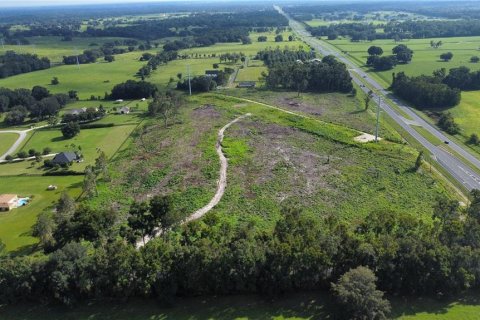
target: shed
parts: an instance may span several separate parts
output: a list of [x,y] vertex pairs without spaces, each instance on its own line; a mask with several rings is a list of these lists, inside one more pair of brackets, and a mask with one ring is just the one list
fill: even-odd
[[18,197],[16,194],[1,194],[0,197],[0,211],[8,211],[12,209],[17,207]]

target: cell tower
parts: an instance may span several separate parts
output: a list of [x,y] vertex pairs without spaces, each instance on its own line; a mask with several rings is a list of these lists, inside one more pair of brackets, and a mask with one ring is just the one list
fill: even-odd
[[77,68],[80,69],[80,65],[79,61],[77,48],[75,46],[74,50],[74,54],[76,58],[76,60]]

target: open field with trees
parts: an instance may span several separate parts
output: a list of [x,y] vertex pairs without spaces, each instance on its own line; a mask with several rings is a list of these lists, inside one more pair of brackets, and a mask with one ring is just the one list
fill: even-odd
[[[0,91],[0,129],[48,125],[31,131],[13,156],[36,158],[0,164],[0,194],[11,193],[32,198],[26,206],[0,213],[0,312],[5,319],[314,319],[318,318],[353,319],[474,319],[480,309],[476,291],[480,286],[479,264],[480,250],[480,191],[463,195],[431,165],[422,145],[408,145],[409,138],[385,112],[379,113],[379,142],[373,142],[377,121],[374,94],[353,81],[347,67],[333,56],[319,57],[288,28],[288,19],[269,5],[253,3],[248,10],[236,3],[219,4],[150,6],[148,11],[134,5],[80,7],[70,16],[59,8],[31,13],[45,18],[32,24],[24,17],[0,11],[0,36],[5,49],[48,57],[53,64],[47,69],[30,73],[28,64],[38,58],[26,55],[10,56],[22,63],[22,67],[8,69]],[[479,70],[474,58],[478,37],[406,40],[396,43],[392,40],[349,42],[339,34],[326,41],[352,56],[361,68],[375,75],[386,87],[396,71],[394,90],[399,97],[417,104],[434,101],[439,112],[456,103],[461,91],[480,86],[480,73],[448,72],[449,68],[466,64],[474,71]],[[352,11],[287,8],[300,21],[308,21],[322,32],[322,26],[336,28],[335,21],[350,22],[345,31],[361,38],[367,33],[379,38],[393,35],[399,27],[426,26],[424,32],[442,32],[453,27],[457,33],[474,32],[475,20],[431,19],[415,6],[411,13],[382,6],[382,11],[359,13]],[[429,114],[447,130],[462,128],[462,134],[475,133],[476,91],[469,91],[462,102],[445,113]],[[394,60],[384,59],[398,43],[413,49],[413,61],[382,72],[377,71]],[[428,140],[448,152],[454,150],[423,128],[414,129]],[[395,63],[410,61],[412,52],[404,47],[396,47]],[[0,136],[0,152],[14,142],[11,135]],[[256,88],[236,88],[241,81],[256,81]],[[46,154],[71,151],[55,162]],[[425,78],[440,66],[448,70]],[[470,136],[471,144],[480,143],[480,137]],[[435,88],[439,94],[427,95],[428,88]],[[194,95],[188,96],[189,82]]]

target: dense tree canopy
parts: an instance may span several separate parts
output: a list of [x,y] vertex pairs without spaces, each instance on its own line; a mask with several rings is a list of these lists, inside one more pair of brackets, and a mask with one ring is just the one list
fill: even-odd
[[47,57],[40,58],[36,55],[28,54],[18,54],[12,51],[7,51],[5,54],[0,56],[0,78],[4,78],[15,75],[34,71],[47,69],[50,68],[50,61]]

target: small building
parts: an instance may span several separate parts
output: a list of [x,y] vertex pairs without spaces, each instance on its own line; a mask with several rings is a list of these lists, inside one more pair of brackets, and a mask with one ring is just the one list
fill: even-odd
[[58,187],[55,185],[49,185],[47,188],[48,192],[49,191],[57,190]]
[[255,81],[241,81],[243,82],[238,82],[240,83],[236,86],[239,88],[254,88],[256,84]]
[[87,108],[79,108],[75,109],[70,109],[65,111],[65,114],[76,115],[78,115],[87,111]]
[[123,107],[118,110],[119,114],[129,114],[130,112],[130,108],[126,106]]
[[213,78],[217,78],[219,74],[219,71],[217,70],[206,70],[205,72],[205,76]]
[[61,152],[63,153],[59,153],[52,159],[52,163],[55,164],[62,165],[69,164],[73,162],[78,160],[79,157],[78,157],[76,153],[72,152]]
[[117,104],[124,102],[124,100],[123,99],[119,99],[114,102]]
[[146,98],[142,98],[141,100],[142,102],[146,101]]
[[18,200],[18,196],[15,194],[1,194],[0,197],[0,211],[8,211],[13,209],[17,207]]

